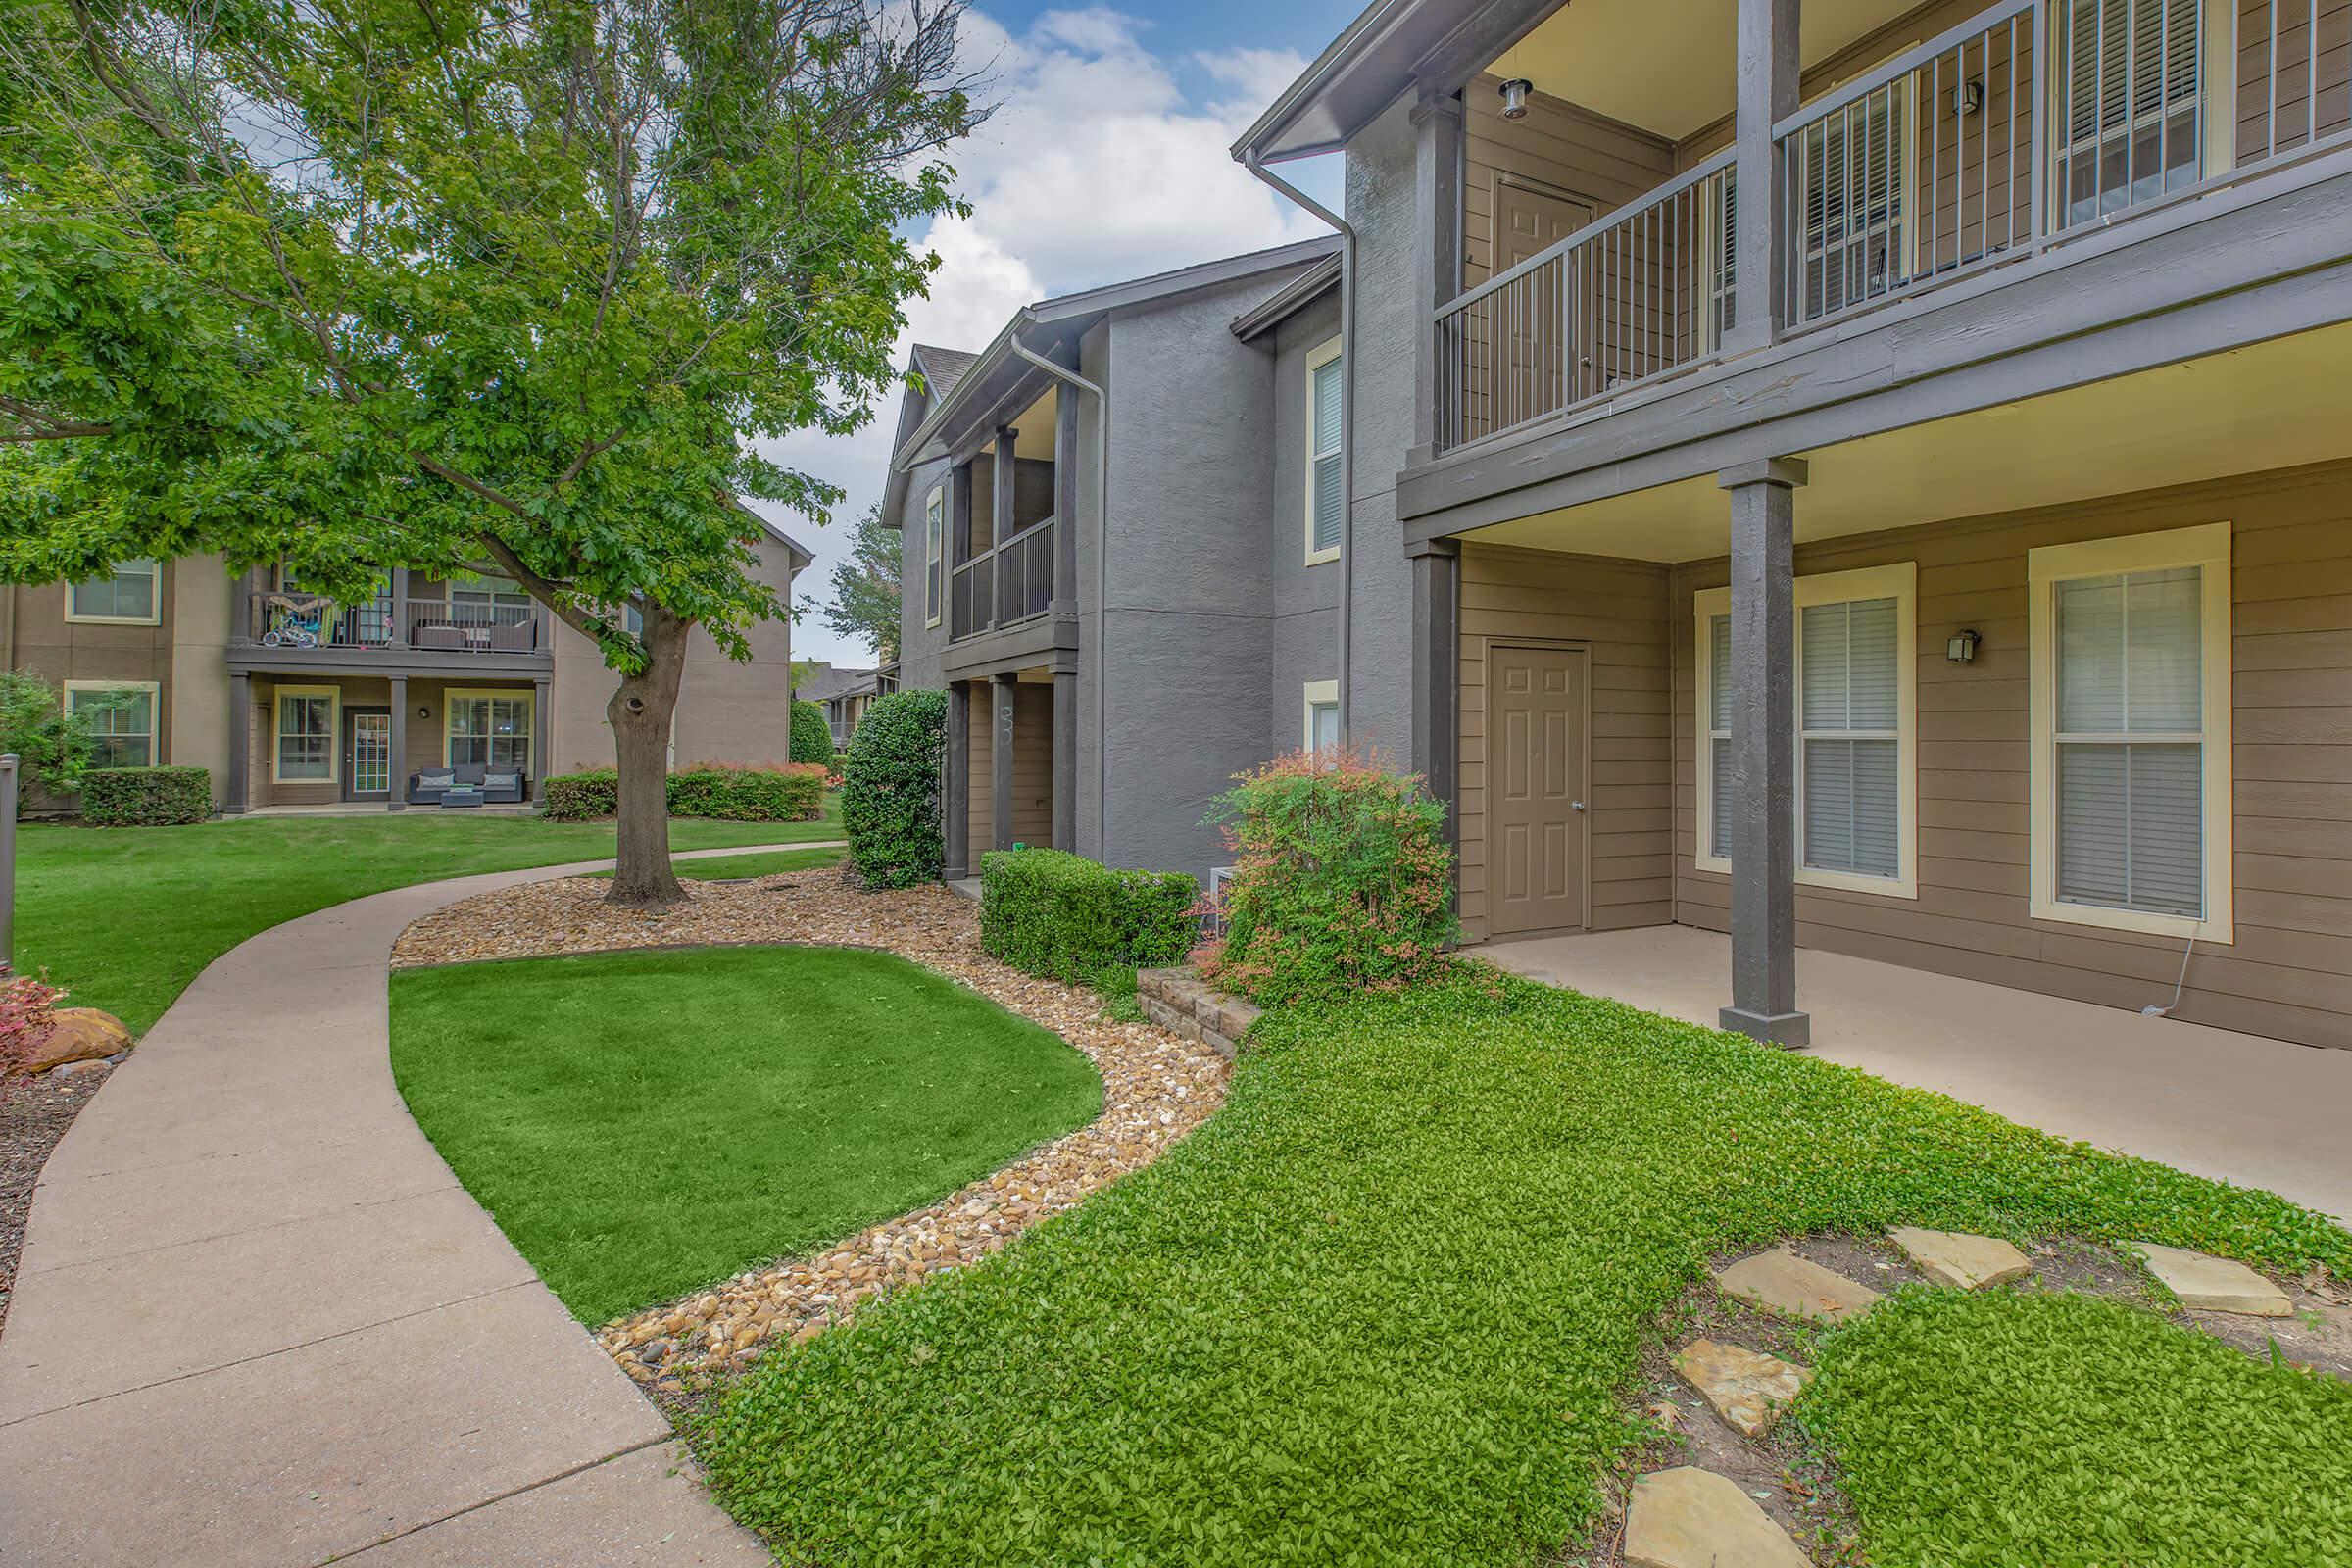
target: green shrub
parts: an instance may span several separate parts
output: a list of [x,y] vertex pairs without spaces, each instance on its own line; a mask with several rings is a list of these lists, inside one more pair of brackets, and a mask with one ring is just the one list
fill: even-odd
[[829,764],[834,755],[834,747],[830,728],[821,706],[811,701],[794,700],[791,712],[789,753],[792,763]]
[[212,813],[212,794],[209,770],[195,766],[90,768],[81,776],[81,816],[84,823],[93,826],[135,826],[179,825],[206,821]]
[[[798,764],[760,767],[708,762],[667,775],[666,806],[671,816],[747,821],[809,821],[821,815],[825,769]],[[558,821],[594,820],[613,816],[617,804],[617,771],[606,768],[550,777],[546,782],[544,815]]]
[[943,868],[944,844],[941,794],[948,694],[940,690],[902,690],[881,698],[870,707],[854,735],[843,775],[842,810],[851,862],[858,876],[869,887],[898,888],[937,879]]
[[1340,997],[1368,989],[1393,990],[1437,976],[1457,931],[1452,908],[1452,853],[1445,838],[1445,807],[1425,792],[1418,777],[1386,772],[1368,753],[1328,750],[1291,754],[1240,777],[1212,813],[1224,823],[1236,869],[1223,890],[1224,935],[1208,952],[1202,972],[1267,1005]]
[[[76,711],[66,710],[58,688],[28,672],[0,670],[0,751],[18,754],[25,781],[39,784],[54,799],[76,791],[96,753],[90,717],[105,704],[87,695]],[[20,816],[34,806],[32,790],[20,793]]]
[[1071,853],[1034,849],[992,852],[982,858],[983,891],[980,927],[983,949],[996,958],[1025,972],[1064,982],[1098,984],[1117,972],[1179,962],[1192,948],[1197,935],[1198,885],[1186,874],[1112,869]]

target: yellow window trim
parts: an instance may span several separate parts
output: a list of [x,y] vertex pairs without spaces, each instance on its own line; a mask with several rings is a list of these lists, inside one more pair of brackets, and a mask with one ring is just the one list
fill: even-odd
[[[1797,885],[1906,899],[1918,899],[1917,674],[1917,563],[1901,562],[1886,565],[1796,577],[1793,586],[1794,608],[1890,597],[1897,601],[1897,754],[1898,873],[1893,879],[1809,868],[1802,864],[1802,795],[1798,793]],[[1710,621],[1730,612],[1729,588],[1701,590],[1694,597],[1695,756],[1694,868],[1728,875],[1733,869],[1728,858],[1711,855],[1707,833],[1713,816],[1709,717],[1712,707]],[[1801,670],[1802,615],[1796,623],[1794,655]]]
[[1339,691],[1337,679],[1303,683],[1301,749],[1311,749],[1314,744],[1314,710],[1319,706],[1336,706],[1339,701]]
[[[2231,691],[2231,524],[2228,521],[2030,550],[2030,912],[2031,918],[2221,945],[2233,945]],[[2192,565],[2202,569],[2200,610],[2205,915],[2203,919],[2061,902],[2056,895],[2057,854],[2055,645],[2052,590],[2058,582],[2083,577],[2157,570]]]
[[[272,692],[270,699],[270,782],[300,785],[331,785],[340,783],[339,769],[341,694],[339,686],[279,684]],[[282,749],[280,729],[283,698],[325,695],[329,700],[326,757],[328,772],[321,778],[285,779],[281,777]]]
[[[143,558],[132,558],[136,561],[144,561],[151,568],[153,613],[143,617],[99,615],[78,613],[75,609],[75,592],[78,585],[71,581],[65,582],[63,618],[67,623],[83,624],[149,626],[161,626],[164,589],[162,561]],[[115,564],[115,569],[118,573],[122,566],[131,562]]]
[[[1343,337],[1335,335],[1308,352],[1303,363],[1305,469],[1303,511],[1303,561],[1309,566],[1339,560],[1340,551],[1337,546],[1318,551],[1314,545],[1315,470],[1316,466],[1315,433],[1318,414],[1314,391],[1314,378],[1317,370],[1341,357],[1344,346]],[[1346,461],[1346,441],[1341,444],[1342,462]],[[1343,516],[1342,529],[1345,534],[1347,519]]]
[[60,685],[66,710],[72,711],[74,705],[71,699],[76,694],[87,692],[111,693],[121,691],[141,691],[150,697],[150,730],[148,734],[148,760],[144,765],[153,766],[158,764],[158,752],[161,736],[161,708],[160,683],[155,681],[80,679],[68,679]]
[[[449,687],[443,691],[443,767],[453,766],[451,753],[454,742],[454,717],[458,702],[478,698],[518,700],[525,706],[525,739],[536,740],[536,686],[530,688],[516,687],[470,688]],[[533,749],[528,771],[536,771],[544,766],[544,761]]]

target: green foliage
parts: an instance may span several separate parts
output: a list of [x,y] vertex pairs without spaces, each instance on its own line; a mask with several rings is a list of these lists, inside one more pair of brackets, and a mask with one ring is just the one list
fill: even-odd
[[882,697],[871,705],[853,737],[841,792],[843,819],[854,871],[870,888],[899,888],[938,879],[943,869],[944,845],[941,797],[947,694],[938,690],[906,690]]
[[210,771],[193,765],[165,767],[97,768],[87,771],[82,778],[81,819],[85,825],[115,827],[184,825],[207,821],[212,811]]
[[872,648],[878,661],[886,665],[899,658],[903,535],[886,523],[878,501],[858,520],[852,534],[850,552],[833,569],[831,580],[834,598],[819,611],[828,628],[838,635],[856,639]]
[[[1225,1108],[1153,1163],[1016,1240],[992,1259],[861,1307],[853,1324],[769,1354],[718,1396],[689,1431],[726,1506],[779,1543],[786,1560],[871,1565],[1184,1563],[1190,1568],[1321,1568],[1421,1564],[1499,1568],[1555,1560],[1601,1519],[1602,1479],[1642,1438],[1626,1412],[1656,1319],[1721,1254],[1826,1228],[1870,1235],[1902,1223],[2027,1238],[2055,1231],[2195,1246],[2289,1273],[2317,1262],[2352,1276],[2352,1234],[2283,1200],[2060,1141],[1950,1100],[1717,1032],[1461,964],[1442,983],[1265,1014],[1235,1068]],[[2320,1470],[2315,1429],[2289,1451]],[[2057,1562],[2055,1554],[2015,1551],[1973,1560]],[[2267,1446],[2295,1441],[2268,1423],[2251,1434]]]
[[785,948],[610,954],[406,971],[392,980],[392,1069],[414,1114],[455,1171],[575,1315],[591,1324],[727,1277],[754,1263],[823,1247],[870,1223],[922,1205],[1098,1114],[1101,1085],[1089,1060],[1051,1033],[906,960],[873,952]]
[[[666,801],[672,817],[748,821],[808,821],[820,816],[826,769],[797,763],[769,766],[708,763],[667,774]],[[550,777],[546,782],[543,815],[566,823],[612,818],[617,806],[618,774],[609,767]]]
[[[78,711],[65,711],[58,689],[36,675],[20,671],[0,671],[0,751],[17,753],[23,772],[58,796],[77,792],[95,755],[89,720],[97,705],[85,703]],[[20,794],[20,815],[29,803]],[[0,488],[5,488],[5,471],[0,469]]]
[[993,957],[1031,974],[1071,983],[1097,985],[1109,975],[1179,962],[1192,948],[1199,932],[1197,884],[1188,874],[1113,869],[1071,853],[1032,849],[989,853],[982,858],[983,893],[980,924],[983,947]]
[[834,757],[832,736],[821,704],[796,699],[792,705],[790,730],[790,760],[796,763],[829,766]]
[[1203,972],[1268,1005],[1405,986],[1437,975],[1457,930],[1452,910],[1452,853],[1445,834],[1445,807],[1425,793],[1418,778],[1386,772],[1368,753],[1328,750],[1292,753],[1247,774],[1218,802],[1212,816],[1225,823],[1235,870],[1223,889],[1224,935],[1203,962]]
[[1825,1343],[1799,1417],[1832,1446],[1876,1561],[2002,1567],[2016,1562],[2192,1568],[2352,1562],[2352,1386],[2261,1361],[2137,1307],[2082,1295],[1913,1290],[1901,1294]]

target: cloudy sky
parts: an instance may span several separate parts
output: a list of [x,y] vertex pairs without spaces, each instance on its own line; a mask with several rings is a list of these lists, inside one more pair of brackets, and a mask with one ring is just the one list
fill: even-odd
[[[921,242],[943,260],[928,298],[910,301],[898,363],[913,339],[976,351],[995,336],[1015,308],[1035,300],[1310,236],[1324,226],[1249,175],[1228,154],[1231,142],[1361,8],[1357,0],[1135,0],[1116,8],[1059,8],[996,0],[969,15],[964,48],[991,76],[1000,112],[951,157],[973,217],[935,223]],[[847,488],[848,498],[825,529],[779,517],[818,558],[799,579],[798,599],[829,599],[831,566],[845,554],[849,526],[883,490],[895,401],[855,437],[804,437],[768,445],[772,456]],[[871,662],[870,650],[835,637],[811,610],[794,627],[795,656],[856,665]],[[1285,172],[1320,199],[1336,204],[1338,171],[1322,159]]]

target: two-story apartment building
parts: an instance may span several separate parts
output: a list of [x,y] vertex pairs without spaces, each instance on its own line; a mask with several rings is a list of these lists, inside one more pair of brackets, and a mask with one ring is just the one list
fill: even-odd
[[[0,658],[59,685],[69,706],[110,693],[98,719],[100,760],[108,765],[202,765],[212,772],[217,807],[231,815],[262,807],[379,803],[392,811],[406,808],[409,777],[424,769],[468,766],[520,774],[523,791],[536,800],[548,772],[612,763],[613,749],[604,710],[615,683],[592,642],[544,613],[517,585],[492,574],[434,581],[398,569],[372,601],[345,607],[304,590],[276,567],[230,574],[218,557],[120,563],[110,577],[84,583],[0,586]],[[752,662],[729,661],[704,633],[695,635],[681,688],[673,752],[682,760],[784,761],[789,756],[789,623],[775,620],[754,630]],[[787,600],[793,574],[810,563],[808,551],[773,529],[760,567]]]
[[1042,302],[1022,310],[981,353],[915,349],[882,514],[905,534],[899,684],[949,690],[946,871],[954,879],[976,869],[981,852],[1022,844],[1073,849],[1110,863],[1205,873],[1224,857],[1205,812],[1234,773],[1336,731],[1340,406],[1336,240],[1324,238]]
[[1235,155],[1274,179],[1287,159],[1345,154],[1348,390],[1339,718],[1348,735],[1397,741],[1454,808],[1468,940],[1679,924],[1731,933],[1729,1027],[1801,1043],[1793,965],[1800,946],[2119,1006],[2164,999],[2187,963],[2173,1016],[2313,1044],[2352,1047],[2352,7],[2241,0],[1379,0],[1244,134]]

